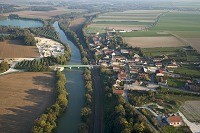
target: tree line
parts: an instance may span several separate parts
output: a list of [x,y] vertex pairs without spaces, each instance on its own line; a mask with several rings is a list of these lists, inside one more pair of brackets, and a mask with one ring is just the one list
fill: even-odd
[[64,52],[67,54],[56,57],[50,56],[52,57],[47,57],[39,59],[29,60],[25,60],[20,62],[15,65],[15,69],[25,69],[26,71],[33,72],[42,72],[51,71],[50,67],[48,66],[52,66],[58,64],[64,65],[67,64],[70,59],[70,55],[68,51]]
[[32,128],[32,132],[35,133],[45,133],[43,132],[49,133],[53,132],[56,126],[56,121],[60,115],[64,112],[68,104],[68,102],[67,98],[68,94],[66,90],[65,83],[66,85],[66,78],[64,74],[63,74],[59,71],[57,71],[56,74],[56,95],[57,93],[56,99],[54,104],[49,108],[38,118],[35,121],[34,127]]
[[153,131],[150,126],[146,123],[145,119],[137,113],[133,106],[126,102],[124,98],[120,95],[117,95],[113,94],[112,84],[113,80],[112,78],[113,74],[114,73],[111,73],[101,72],[101,83],[103,87],[104,95],[104,116],[105,128],[104,132],[107,133],[152,133]]
[[8,70],[10,66],[9,65],[7,62],[3,61],[0,63],[0,73],[2,73]]
[[93,96],[92,81],[91,71],[87,68],[84,70],[84,74],[83,77],[84,75],[85,85],[85,91],[86,89],[85,96],[85,101],[84,106],[81,110],[81,118],[82,122],[80,126],[79,127],[79,132],[82,133],[88,133],[90,129],[91,120],[92,114],[92,102]]

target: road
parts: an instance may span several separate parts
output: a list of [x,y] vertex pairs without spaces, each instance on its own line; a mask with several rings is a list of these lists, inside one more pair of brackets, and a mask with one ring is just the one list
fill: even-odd
[[100,75],[99,70],[100,72],[99,68],[95,68],[93,69],[92,69],[93,85],[94,91],[93,89],[94,93],[94,116],[93,133],[103,133],[103,124],[102,126],[103,120],[103,106],[102,91],[100,81]]
[[[93,114],[91,121],[90,128],[90,133],[103,133],[103,93],[100,82],[100,77],[99,68],[93,67],[95,68],[91,69],[92,74],[93,92],[93,106],[92,110]],[[83,26],[84,28],[85,23],[83,23],[78,29],[76,32],[77,35],[84,49],[85,50],[86,50],[88,55],[88,59],[93,62],[94,62],[94,60],[93,56],[86,43],[85,42],[84,37],[82,31]]]
[[[160,132],[152,125],[152,124],[140,111],[136,108],[134,108],[135,110],[139,115],[144,117],[146,122],[148,123],[155,132],[156,133]],[[125,85],[123,96],[126,102],[130,104],[131,106],[133,106],[129,103],[127,93],[128,95],[127,85]]]

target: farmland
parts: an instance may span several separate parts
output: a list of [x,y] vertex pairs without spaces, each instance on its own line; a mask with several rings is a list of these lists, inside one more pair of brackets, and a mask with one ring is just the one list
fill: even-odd
[[186,116],[187,119],[192,122],[200,122],[200,105],[199,107],[200,101],[186,101],[184,105],[180,108],[181,112],[185,115],[183,116]]
[[9,133],[14,131],[15,132],[30,132],[31,129],[33,125],[34,120],[41,115],[47,107],[48,107],[52,104],[53,100],[52,95],[53,97],[53,91],[55,82],[54,75],[53,73],[31,73],[25,72],[27,73],[17,73],[1,76],[0,77],[0,85],[1,83],[0,90],[1,97],[0,100],[0,126],[1,132],[4,132]]
[[124,42],[128,43],[131,46],[136,47],[147,48],[162,47],[176,47],[185,46],[185,44],[184,44],[174,37],[170,36],[168,37],[125,37],[123,38]]
[[84,24],[85,20],[86,22],[86,18],[82,17],[80,18],[78,18],[71,21],[69,26],[71,30],[72,28],[73,31],[77,31],[78,29],[78,27],[79,29],[81,25]]
[[7,40],[3,42],[0,42],[0,58],[28,58],[39,57],[39,53],[37,47],[35,46],[28,46],[22,45],[23,43],[22,41],[16,40]]
[[[90,25],[89,24],[88,28],[92,28],[96,27],[104,29],[104,30],[107,29],[112,30],[110,29],[121,30],[129,31],[136,30],[140,30],[144,29],[149,26],[153,24],[156,20],[159,15],[165,11],[156,10],[158,11],[153,10],[149,11],[145,10],[127,10],[129,11],[119,12],[112,12],[99,15],[98,17],[94,19]],[[88,31],[87,28],[86,31]],[[91,32],[86,32],[89,33]]]
[[[196,49],[196,50],[200,51],[199,43],[200,33],[200,24],[199,26],[200,20],[200,13],[198,12],[171,11],[172,12],[165,13],[161,16],[156,26],[150,28],[146,31],[133,32],[127,33],[122,33],[123,38],[124,37],[128,37],[132,38],[137,37],[147,37],[152,36],[156,37],[165,36],[175,36],[180,38],[184,40],[186,45],[187,44],[190,45]],[[159,34],[161,33],[165,32],[164,33],[166,34]]]
[[[82,12],[86,10],[78,9],[68,9],[65,7],[59,7],[57,8],[55,9],[57,10],[43,11],[32,11],[28,10],[16,12],[12,12],[12,14],[16,14],[20,16],[21,17],[32,18],[36,18],[49,19],[54,16],[64,14],[70,13],[69,14],[72,12]],[[7,16],[11,13],[5,13],[4,16]]]

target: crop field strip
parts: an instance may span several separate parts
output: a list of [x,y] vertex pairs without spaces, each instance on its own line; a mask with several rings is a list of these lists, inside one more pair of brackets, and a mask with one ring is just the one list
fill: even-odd
[[[94,29],[98,27],[100,29],[104,29],[99,32],[106,32],[105,31],[106,29],[125,30],[129,31],[132,30],[140,30],[145,29],[146,26],[151,25],[154,23],[159,15],[165,11],[157,11],[151,10],[153,11],[140,10],[142,11],[136,10],[128,10],[130,11],[118,12],[112,12],[99,15],[98,17],[94,19],[92,24],[90,24],[87,28],[91,29],[89,30],[86,29],[86,33],[90,34],[95,32],[90,32],[92,28],[93,29]],[[96,31],[98,32],[100,31]]]
[[[164,13],[160,18],[156,26],[149,29],[147,30],[149,31],[141,31],[125,33],[121,33],[122,37],[129,37],[130,46],[131,45],[136,45],[135,42],[130,42],[131,38],[140,37],[153,37],[172,36],[178,36],[177,40],[185,40],[181,42],[184,44],[182,45],[190,45],[195,49],[198,51],[200,51],[200,47],[199,43],[200,39],[200,24],[199,26],[200,20],[200,13],[196,12],[192,12],[176,11],[172,11],[168,13]],[[174,44],[174,46],[179,46],[181,45]],[[166,45],[160,46],[163,47],[168,46]],[[163,32],[165,34],[159,34]],[[148,42],[151,44],[154,42]],[[148,43],[147,45],[146,43],[147,47],[149,47]],[[131,40],[134,41],[134,39]],[[137,46],[140,47],[140,45]]]

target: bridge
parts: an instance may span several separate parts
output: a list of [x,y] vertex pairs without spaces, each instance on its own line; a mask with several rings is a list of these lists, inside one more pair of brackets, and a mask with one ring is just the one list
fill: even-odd
[[95,67],[100,67],[100,65],[58,65],[54,66],[57,67],[60,68],[58,67],[63,68],[68,68],[70,69],[75,68],[79,68],[77,69],[82,68],[87,68],[91,69]]

